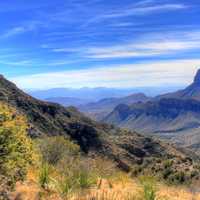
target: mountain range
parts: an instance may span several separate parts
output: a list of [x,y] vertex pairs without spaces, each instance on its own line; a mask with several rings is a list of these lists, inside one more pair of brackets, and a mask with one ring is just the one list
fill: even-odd
[[[25,90],[25,92],[32,96],[41,100],[49,99],[50,100],[56,103],[65,103],[62,105],[68,104],[67,99],[65,102],[58,99],[66,97],[69,98],[73,98],[80,99],[84,101],[95,102],[99,101],[103,99],[114,98],[120,98],[131,95],[135,93],[143,93],[148,96],[156,96],[162,93],[165,93],[177,90],[178,89],[182,88],[182,86],[165,86],[167,87],[161,86],[163,87],[142,87],[122,88],[108,88],[104,87],[90,88],[86,87],[80,88],[56,88],[40,90]],[[83,105],[84,103],[80,104]]]
[[130,105],[137,102],[146,102],[151,99],[151,97],[147,97],[145,94],[141,93],[137,93],[131,95],[119,98],[109,98],[103,99],[99,101],[91,103],[89,103],[85,105],[78,106],[78,108],[88,116],[91,117],[96,120],[100,120],[111,112],[117,105],[122,104]]
[[135,130],[146,135],[147,134],[156,135],[169,140],[185,147],[199,151],[200,147],[200,69],[196,75],[192,84],[185,89],[179,91],[158,96],[154,98],[147,102],[141,102],[130,105],[125,104],[121,104],[115,107],[102,121],[119,126],[120,127],[127,128],[131,130]]
[[54,88],[45,90],[27,91],[30,95],[36,98],[43,100],[51,98],[61,98],[63,97],[81,99],[84,101],[86,100],[91,102],[93,101],[97,101],[104,98],[116,97],[120,97],[131,94],[132,90],[133,89],[126,89],[108,88],[100,87],[94,88],[82,87],[84,88],[79,88],[75,89],[71,88]]
[[0,76],[0,101],[13,107],[20,113],[26,116],[29,127],[28,133],[32,139],[45,136],[56,136],[60,135],[68,137],[80,146],[80,148],[85,155],[98,155],[103,156],[115,162],[117,166],[126,171],[130,171],[133,165],[137,165],[142,166],[144,170],[147,169],[157,174],[162,174],[163,172],[165,160],[173,160],[172,168],[173,168],[175,174],[181,170],[192,169],[192,159],[196,160],[197,158],[194,154],[179,148],[177,148],[172,145],[150,137],[146,137],[139,134],[138,133],[116,128],[106,124],[95,122],[82,114],[72,107],[66,108],[58,104],[45,102],[34,98],[28,95],[18,88],[12,83],[7,80],[2,76]]

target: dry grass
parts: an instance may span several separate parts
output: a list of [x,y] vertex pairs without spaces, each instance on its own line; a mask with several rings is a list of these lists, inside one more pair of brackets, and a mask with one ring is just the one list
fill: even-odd
[[[11,194],[11,200],[144,200],[142,197],[143,189],[139,182],[131,179],[126,175],[122,173],[118,174],[113,178],[109,180],[100,179],[95,187],[82,191],[78,191],[70,197],[61,197],[56,191],[52,190],[44,190],[39,187],[36,179],[35,172],[28,173],[28,180],[24,183],[18,183],[16,187],[16,191]],[[189,189],[182,187],[172,187],[161,184],[157,186],[156,200],[200,200],[200,193],[196,193],[189,191]]]
[[172,187],[160,186],[160,188],[157,194],[157,199],[160,200],[160,199],[163,200],[200,200],[200,193],[194,193],[190,191],[186,188],[176,187]]

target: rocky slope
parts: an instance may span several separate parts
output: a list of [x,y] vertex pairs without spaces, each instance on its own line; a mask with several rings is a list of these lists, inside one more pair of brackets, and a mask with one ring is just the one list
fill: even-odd
[[189,177],[194,168],[192,158],[196,160],[198,158],[193,154],[188,154],[181,150],[176,148],[169,144],[164,143],[155,139],[142,136],[136,133],[115,128],[111,126],[93,121],[81,114],[74,108],[66,108],[56,104],[44,102],[33,98],[17,88],[14,84],[8,81],[2,76],[0,78],[0,99],[1,101],[13,106],[27,117],[30,128],[29,129],[29,135],[34,138],[44,135],[52,136],[59,135],[64,135],[69,136],[72,140],[78,144],[83,152],[94,155],[99,154],[113,160],[121,168],[127,171],[132,170],[133,166],[142,166],[142,169],[147,169],[156,174],[162,174],[164,167],[164,161],[167,160],[173,161],[173,174],[183,170],[190,169],[187,172],[187,177]]
[[128,128],[131,130],[135,130],[145,134],[150,134],[159,135],[160,137],[170,139],[171,141],[181,145],[185,147],[191,148],[200,152],[200,100],[200,69],[196,75],[193,83],[185,89],[177,92],[163,95],[159,96],[148,102],[144,103],[139,103],[133,104],[128,106],[123,104],[119,105],[108,115],[102,121],[112,124],[120,126],[118,127]]
[[142,93],[136,93],[125,97],[117,98],[109,98],[103,99],[99,101],[91,103],[85,105],[79,106],[79,109],[83,112],[88,116],[94,118],[92,119],[101,120],[113,110],[117,105],[122,104],[130,105],[137,102],[146,102],[151,99],[151,98]]
[[178,92],[170,93],[158,96],[157,99],[168,98],[185,99],[191,99],[200,100],[200,69],[199,69],[196,74],[194,79],[193,83],[186,88],[182,90],[176,91]]

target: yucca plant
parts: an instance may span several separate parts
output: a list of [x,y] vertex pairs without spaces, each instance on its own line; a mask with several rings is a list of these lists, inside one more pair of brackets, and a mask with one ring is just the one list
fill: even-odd
[[141,184],[143,188],[143,196],[144,200],[155,200],[156,198],[156,188],[154,179],[150,177],[144,177],[146,176],[140,178],[140,180]]
[[39,174],[39,183],[42,188],[45,189],[47,188],[50,180],[50,174],[49,170],[50,172],[50,167],[47,163],[43,163],[41,166]]

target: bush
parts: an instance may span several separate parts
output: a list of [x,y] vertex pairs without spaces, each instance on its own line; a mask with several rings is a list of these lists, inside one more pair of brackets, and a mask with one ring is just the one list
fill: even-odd
[[53,137],[46,137],[37,141],[39,144],[39,149],[41,153],[43,161],[48,163],[52,165],[57,165],[59,162],[60,161],[66,157],[70,156],[74,156],[78,154],[79,152],[79,147],[68,139],[61,136],[57,136]]
[[165,160],[163,164],[165,169],[170,168],[172,167],[173,163],[173,161],[171,160],[166,160],[166,162]]
[[31,140],[27,136],[27,132],[28,126],[25,117],[16,112],[16,110],[4,104],[0,103],[0,175],[9,178],[9,185],[14,185],[16,181],[23,180],[26,175],[28,166],[33,160],[33,148]]
[[186,177],[184,172],[180,171],[180,172],[175,173],[175,175],[174,175],[176,183],[181,183],[181,184],[185,182],[186,178]]
[[141,175],[141,173],[143,170],[141,166],[134,166],[131,172],[131,176],[134,177],[138,176],[140,173]]
[[167,169],[163,169],[162,175],[165,180],[169,178],[168,177],[173,173],[173,170],[169,168],[165,168]]

